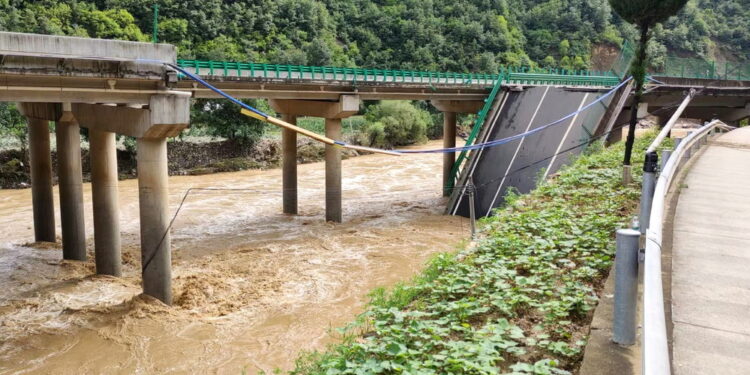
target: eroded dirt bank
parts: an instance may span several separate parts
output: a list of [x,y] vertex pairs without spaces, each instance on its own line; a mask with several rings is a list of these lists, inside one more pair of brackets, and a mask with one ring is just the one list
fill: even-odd
[[[26,244],[33,236],[29,190],[0,190],[0,374],[157,373],[203,373],[232,374],[290,368],[299,351],[321,348],[332,339],[328,329],[345,324],[361,311],[369,290],[410,278],[434,252],[451,250],[468,234],[468,224],[461,218],[443,216],[440,192],[442,156],[432,154],[397,158],[373,154],[344,161],[344,225],[324,224],[324,165],[319,163],[299,166],[300,216],[293,217],[281,215],[281,171],[249,171],[203,176],[170,178],[170,206],[172,213],[189,187],[221,187],[253,191],[198,191],[191,194],[172,230],[175,306],[170,308],[140,296],[137,180],[120,181],[120,193],[125,276],[121,278],[91,276],[94,264],[62,261],[59,246]],[[85,186],[87,233],[92,244],[90,185]],[[436,141],[424,147],[440,147]]]

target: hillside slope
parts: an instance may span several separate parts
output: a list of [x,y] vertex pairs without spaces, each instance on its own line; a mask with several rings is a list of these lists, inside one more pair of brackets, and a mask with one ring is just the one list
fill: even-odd
[[[246,60],[281,63],[396,68],[407,69],[493,72],[502,64],[527,65],[534,63],[544,66],[578,69],[590,67],[592,47],[603,45],[619,46],[624,39],[634,39],[636,31],[613,14],[607,0],[254,0],[237,1],[218,0],[159,0],[159,40],[179,45],[181,57],[218,60]],[[154,0],[46,0],[38,1],[0,0],[0,30],[147,41],[151,39]],[[650,49],[657,59],[668,51],[685,55],[736,60],[747,60],[750,49],[750,11],[745,0],[692,0],[680,14],[655,30],[655,42]]]

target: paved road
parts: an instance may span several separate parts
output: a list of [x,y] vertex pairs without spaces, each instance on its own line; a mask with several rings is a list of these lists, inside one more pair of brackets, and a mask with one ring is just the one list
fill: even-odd
[[723,135],[715,140],[696,161],[683,184],[676,211],[674,226],[672,290],[673,305],[672,318],[674,323],[673,338],[673,373],[678,374],[750,374],[750,128],[742,128]]

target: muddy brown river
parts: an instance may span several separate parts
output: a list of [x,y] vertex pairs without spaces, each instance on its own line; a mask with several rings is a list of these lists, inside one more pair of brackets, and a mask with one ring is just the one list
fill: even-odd
[[[140,294],[140,257],[138,241],[138,197],[136,180],[120,181],[120,194],[124,271],[123,278],[93,276],[94,262],[62,261],[60,244],[28,244],[33,238],[30,190],[0,190],[0,374],[73,374],[96,373],[119,374],[235,374],[290,369],[301,351],[319,350],[337,339],[334,329],[347,323],[363,310],[370,290],[411,278],[434,253],[452,250],[468,237],[468,222],[461,218],[441,215],[445,201],[440,195],[442,155],[434,154],[399,157],[368,155],[343,161],[344,224],[324,223],[324,164],[299,165],[300,216],[281,215],[281,170],[255,171],[170,178],[170,209],[173,213],[188,187],[243,189],[228,191],[197,191],[190,194],[172,229],[174,305],[170,308]],[[93,251],[90,191],[88,183],[83,189],[90,256]],[[437,141],[423,147],[441,147]]]

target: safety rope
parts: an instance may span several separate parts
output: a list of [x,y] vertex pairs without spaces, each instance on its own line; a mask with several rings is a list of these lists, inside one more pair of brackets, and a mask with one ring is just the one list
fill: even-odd
[[423,150],[387,150],[349,144],[345,142],[328,138],[286,122],[282,120],[269,115],[239,100],[207,82],[199,76],[171,63],[163,63],[167,66],[177,71],[223,97],[238,105],[242,108],[240,113],[274,125],[289,129],[324,143],[357,150],[380,153],[396,156],[404,154],[445,153],[452,153],[493,147],[517,140],[542,131],[553,126],[558,125],[575,116],[585,111],[609,97],[630,81],[632,77],[628,78],[589,104],[557,120],[523,133],[500,139],[466,146]]

